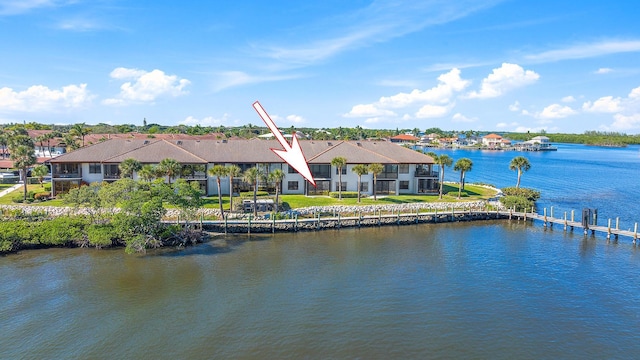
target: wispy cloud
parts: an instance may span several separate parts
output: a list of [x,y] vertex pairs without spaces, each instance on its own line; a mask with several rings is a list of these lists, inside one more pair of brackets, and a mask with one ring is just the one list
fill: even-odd
[[293,74],[269,74],[253,75],[243,71],[226,71],[224,72],[220,72],[216,74],[214,82],[214,90],[218,91],[237,86],[252,84],[285,80],[299,78],[303,75]]
[[75,3],[77,1],[67,0],[2,0],[0,3],[0,15],[8,16],[9,15],[16,15],[26,13],[39,8],[48,8],[64,6]]
[[565,60],[589,58],[619,53],[640,52],[640,40],[611,40],[574,45],[564,48],[547,51],[536,54],[526,55],[525,59],[534,62],[552,62]]
[[[276,44],[255,46],[255,50],[262,56],[294,65],[309,65],[326,59],[345,51],[352,50],[382,42],[421,30],[427,27],[451,22],[465,17],[477,11],[491,7],[500,2],[500,0],[486,1],[479,0],[445,1],[431,0],[419,1],[390,0],[386,1],[375,1],[366,7],[333,19],[326,19],[322,23],[308,25],[304,45],[280,45]],[[308,42],[308,37],[316,39]]]

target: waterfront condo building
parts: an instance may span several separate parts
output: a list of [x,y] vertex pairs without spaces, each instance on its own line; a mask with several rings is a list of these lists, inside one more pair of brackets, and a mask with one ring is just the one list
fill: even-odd
[[[49,160],[52,172],[52,189],[54,197],[84,183],[114,181],[120,178],[119,164],[130,157],[144,164],[158,165],[165,158],[174,159],[182,165],[182,171],[177,177],[197,182],[208,196],[217,195],[216,177],[208,175],[207,170],[216,165],[237,165],[242,172],[255,166],[265,175],[277,168],[286,174],[280,185],[282,194],[326,195],[331,191],[339,191],[338,169],[330,164],[335,157],[344,157],[348,164],[342,168],[342,191],[357,191],[358,176],[352,171],[354,165],[378,163],[383,165],[383,171],[377,175],[376,194],[416,194],[437,192],[438,182],[433,159],[425,154],[385,141],[321,141],[315,140],[299,141],[317,186],[313,187],[299,174],[270,150],[282,148],[276,140],[251,139],[247,140],[173,140],[148,138],[150,139],[112,139],[93,144]],[[363,194],[373,194],[373,174],[362,175],[360,188]],[[244,183],[241,175],[233,179],[233,193],[252,190],[251,184]],[[230,187],[228,176],[220,179],[223,195],[228,195]],[[275,185],[262,179],[259,184],[261,189],[273,191]],[[138,173],[133,174],[134,179],[138,179]]]

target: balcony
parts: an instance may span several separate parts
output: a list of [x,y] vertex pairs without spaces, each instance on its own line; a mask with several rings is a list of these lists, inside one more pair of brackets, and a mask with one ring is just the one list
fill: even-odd
[[75,172],[71,173],[53,173],[52,176],[54,178],[81,178],[82,176],[83,175],[79,172]]
[[438,177],[438,172],[434,171],[430,171],[425,169],[416,169],[414,176],[417,177]]

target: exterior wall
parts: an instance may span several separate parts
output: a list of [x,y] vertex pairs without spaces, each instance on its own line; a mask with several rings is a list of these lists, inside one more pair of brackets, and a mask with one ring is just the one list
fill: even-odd
[[[306,181],[299,173],[289,173],[288,164],[275,163],[271,164],[258,164],[266,171],[272,171],[275,169],[281,169],[285,174],[281,186],[280,194],[305,194]],[[416,164],[409,164],[409,172],[403,174],[398,171],[398,175],[396,179],[388,179],[395,181],[395,189],[390,189],[396,194],[418,194],[418,179],[430,178],[429,176],[423,177],[416,177]],[[342,183],[346,182],[346,187],[342,189],[343,191],[358,192],[358,177],[353,171],[354,164],[348,164],[346,167],[346,173],[342,175]],[[104,169],[101,166],[101,173],[91,174],[89,171],[90,163],[82,163],[80,166],[82,174],[82,181],[89,183],[103,181],[104,178],[103,173]],[[367,190],[362,192],[363,195],[373,195],[373,175],[369,173],[361,176],[361,183],[367,183]],[[217,182],[215,176],[207,176],[207,196],[217,196]],[[334,192],[338,190],[337,183],[339,180],[336,167],[331,166],[331,180],[330,191]],[[230,178],[226,176],[221,178],[221,192],[223,196],[228,196],[230,188]],[[400,189],[400,181],[408,181],[408,188],[404,189]],[[297,189],[289,189],[289,182],[297,182]],[[206,167],[207,171],[215,165],[210,163]],[[134,174],[134,179],[138,179],[137,174]],[[233,164],[220,164],[225,166],[229,166]],[[236,179],[241,179],[242,175],[239,175]],[[432,165],[430,169],[432,172]]]
[[82,175],[83,181],[88,182],[86,183],[100,182],[103,180],[102,167],[100,165],[101,171],[100,173],[92,174],[89,173],[89,163],[84,163],[81,165],[82,169]]

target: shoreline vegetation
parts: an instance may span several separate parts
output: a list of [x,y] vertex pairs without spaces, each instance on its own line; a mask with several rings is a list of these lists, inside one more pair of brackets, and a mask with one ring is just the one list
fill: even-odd
[[[144,253],[148,249],[163,247],[183,247],[202,242],[208,235],[203,229],[202,223],[209,220],[258,221],[282,219],[298,219],[302,221],[319,217],[376,215],[381,218],[393,215],[400,219],[403,214],[413,215],[418,214],[425,215],[459,211],[486,211],[518,207],[519,202],[514,203],[511,187],[501,190],[482,184],[466,184],[464,195],[459,198],[457,184],[446,183],[444,199],[438,199],[438,195],[382,196],[375,201],[368,198],[366,203],[355,203],[349,199],[340,200],[328,197],[306,197],[302,195],[281,196],[282,212],[263,212],[257,218],[248,213],[225,211],[227,217],[221,218],[217,203],[212,199],[200,197],[197,189],[185,181],[178,180],[170,186],[162,181],[147,182],[122,179],[110,184],[93,184],[82,186],[64,198],[59,206],[49,206],[48,201],[27,205],[0,205],[3,220],[0,224],[0,254],[14,253],[23,250],[56,247],[91,247],[100,248],[123,247],[127,253]],[[531,209],[531,202],[523,202],[525,209]]]

